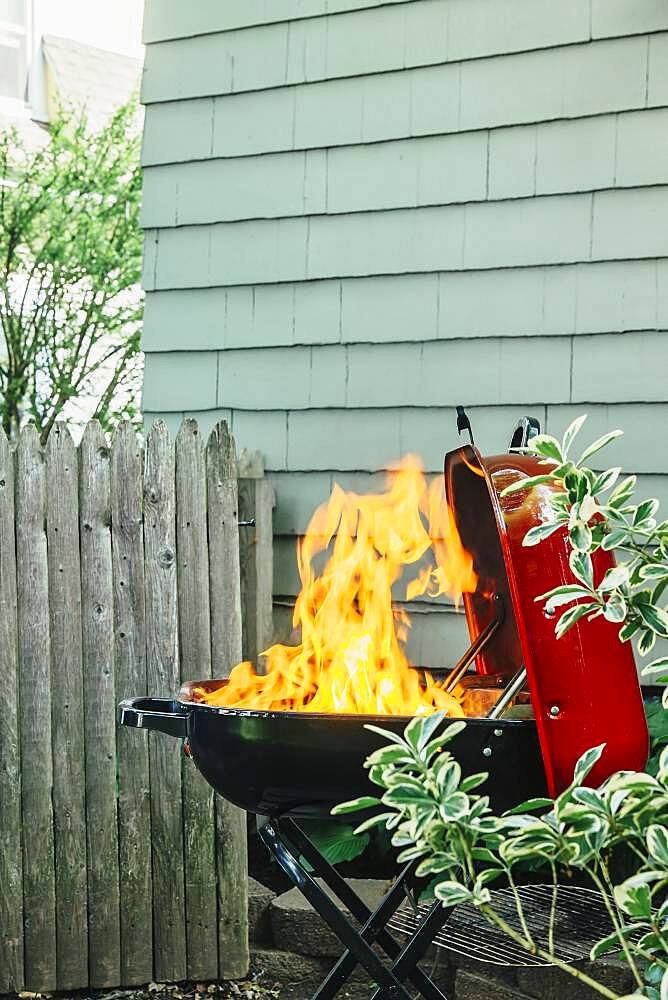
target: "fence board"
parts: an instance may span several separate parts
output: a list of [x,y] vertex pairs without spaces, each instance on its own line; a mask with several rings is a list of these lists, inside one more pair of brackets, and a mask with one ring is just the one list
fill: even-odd
[[[266,650],[273,640],[273,537],[272,514],[274,497],[272,484],[264,478],[264,463],[259,452],[248,452],[244,450],[239,455],[238,474],[239,519],[241,523],[239,538],[240,554],[240,580],[242,615],[242,659],[251,661],[259,672],[263,672],[264,663],[259,654]],[[252,521],[253,525],[243,524]]]
[[[179,624],[180,681],[211,678],[211,651],[205,454],[196,420],[189,419],[183,422],[177,436],[175,450],[177,533],[176,539]],[[187,973],[189,979],[215,979],[218,973],[217,901],[215,855],[214,792],[188,759],[184,757],[182,774],[185,853],[185,874]]]
[[238,496],[236,473],[236,459],[234,441],[225,421],[220,421],[211,432],[207,445],[207,472],[212,659],[212,673],[214,677],[227,677],[232,667],[241,659],[242,641],[239,566]]
[[26,988],[32,991],[49,991],[56,988],[56,930],[53,817],[51,798],[53,781],[53,768],[51,742],[51,701],[47,545],[44,527],[46,511],[43,455],[35,428],[29,425],[21,434],[16,455],[16,518],[18,641],[20,664],[20,704],[22,791],[23,877],[25,918],[24,933]]
[[[147,694],[145,627],[145,595],[143,530],[143,449],[129,422],[123,422],[117,430],[111,453],[112,551],[114,600],[115,666],[116,700]],[[119,727],[117,732],[118,812],[120,887],[120,982],[127,987],[148,982],[153,974],[152,890],[150,844],[151,840],[148,745],[147,733]]]
[[17,628],[16,562],[15,557],[14,458],[3,430],[0,426],[0,717],[2,721],[0,728],[0,839],[0,994],[23,991],[24,985],[23,958],[23,879],[21,849],[21,776],[19,746]]
[[96,987],[114,986],[118,983],[120,971],[119,885],[116,787],[115,695],[114,674],[113,600],[111,552],[110,456],[105,436],[99,423],[95,421],[88,424],[81,443],[80,464],[81,584],[82,598],[86,760],[85,765],[89,879],[89,985]]
[[[166,425],[160,420],[153,425],[147,440],[144,488],[144,535],[145,557],[147,682],[150,691],[164,696],[177,691],[179,683],[177,652],[177,611],[175,526],[174,452]],[[186,977],[186,948],[184,919],[184,878],[181,794],[181,767],[178,747],[170,737],[154,732],[149,741],[153,877],[154,974],[160,981],[176,981]]]
[[53,774],[53,795],[56,897],[57,978],[59,990],[73,989],[88,981],[88,938],[85,774],[83,744],[84,725],[79,538],[77,480],[77,452],[65,424],[57,424],[50,433],[45,450],[47,551],[48,557],[51,681],[52,751],[55,764]]
[[[207,473],[212,658],[213,676],[227,677],[232,666],[241,659],[242,648],[236,455],[234,441],[225,422],[221,420],[212,431],[207,444]],[[219,956],[220,974],[223,978],[237,978],[246,974],[249,961],[248,945],[246,819],[243,812],[219,797],[216,802],[216,820],[218,859]]]

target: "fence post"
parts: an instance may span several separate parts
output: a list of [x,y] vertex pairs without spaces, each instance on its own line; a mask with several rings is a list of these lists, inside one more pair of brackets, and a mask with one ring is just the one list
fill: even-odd
[[244,449],[240,452],[238,460],[238,482],[240,533],[240,578],[242,613],[242,659],[251,661],[259,672],[263,672],[264,663],[260,655],[273,642],[273,516],[274,494],[272,484],[265,478],[263,458],[259,452]]
[[[237,472],[234,441],[225,422],[221,420],[212,431],[207,444],[207,482],[212,653],[213,674],[217,677],[227,676],[232,666],[242,659]],[[248,942],[246,816],[244,812],[219,797],[216,801],[218,863],[219,959],[221,976],[230,979],[246,976],[249,962]]]
[[14,457],[4,431],[0,425],[0,717],[2,721],[0,728],[0,848],[0,994],[20,992],[24,989],[23,950],[23,876],[21,850],[21,776],[19,742],[16,569],[15,548]]

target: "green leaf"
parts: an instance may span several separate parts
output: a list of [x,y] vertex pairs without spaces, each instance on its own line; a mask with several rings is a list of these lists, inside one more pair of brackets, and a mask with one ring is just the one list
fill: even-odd
[[341,815],[379,806],[381,803],[379,799],[371,796],[364,796],[336,805],[331,811],[333,815]]
[[655,645],[656,639],[656,634],[651,628],[644,628],[638,640],[637,648],[639,655],[644,656],[649,654]]
[[599,474],[592,485],[591,494],[595,497],[613,487],[618,478],[621,471],[621,467],[615,467]]
[[552,807],[555,803],[552,799],[545,797],[537,797],[526,800],[517,806],[508,811],[503,815],[510,815],[521,814],[539,809],[541,810]]
[[365,729],[376,734],[381,736],[385,741],[392,742],[407,750],[409,749],[406,745],[402,736],[390,730],[386,730],[370,724],[365,724]]
[[648,851],[651,857],[655,859],[658,863],[668,867],[668,831],[665,826],[661,826],[654,824],[649,826],[646,837]]
[[468,796],[458,790],[452,794],[440,804],[439,814],[444,822],[456,821],[464,817],[468,811],[469,805]]
[[662,609],[651,604],[642,602],[639,602],[634,605],[646,625],[654,633],[664,638],[668,637],[668,613]]
[[564,457],[567,457],[574,439],[587,419],[587,414],[583,414],[574,419],[567,428],[563,436],[561,449]]
[[403,746],[392,745],[382,747],[371,753],[367,759],[366,764],[368,767],[377,765],[387,766],[391,764],[409,764],[413,763],[414,759]]
[[627,602],[621,594],[613,594],[606,603],[603,610],[603,614],[606,620],[614,624],[621,624],[626,618],[628,611]]
[[605,813],[606,809],[601,796],[596,790],[586,787],[576,787],[573,792],[573,797],[577,802],[585,805],[597,813]]
[[489,775],[488,772],[479,772],[464,778],[460,783],[459,790],[465,793],[467,793],[484,783],[487,779]]
[[545,605],[546,611],[550,614],[558,607],[568,604],[575,600],[583,598],[591,598],[591,591],[577,585],[573,584],[558,587],[535,598],[536,602],[545,600]]
[[472,895],[469,889],[462,885],[456,882],[448,880],[440,883],[435,887],[434,894],[446,907],[455,906],[462,903],[470,901]]
[[446,712],[436,712],[428,716],[416,717],[407,726],[405,732],[406,741],[412,745],[420,754],[424,749],[431,737],[446,717]]
[[627,531],[619,529],[607,533],[602,541],[601,547],[606,551],[610,551],[627,543],[630,537]]
[[668,669],[668,656],[663,656],[654,660],[643,668],[641,672],[643,676],[646,676],[658,673]]
[[558,530],[564,527],[564,522],[555,521],[551,523],[543,523],[533,526],[524,536],[522,543],[523,547],[530,547],[538,544],[543,540],[553,534]]
[[622,507],[634,492],[637,481],[637,476],[629,476],[617,485],[615,489],[608,499],[608,504],[617,507]]
[[539,434],[532,438],[529,443],[529,447],[531,451],[544,457],[553,459],[560,464],[565,460],[562,454],[560,442],[551,435],[543,434]]
[[628,567],[624,564],[620,564],[607,570],[603,579],[598,586],[598,591],[605,593],[611,591],[628,583],[629,575]]
[[502,498],[515,493],[530,489],[536,486],[553,481],[554,479],[553,475],[546,475],[544,474],[517,480],[504,488],[500,495]]
[[592,542],[592,533],[590,527],[584,521],[576,520],[570,529],[569,534],[570,543],[575,550],[586,552],[591,548]]
[[461,732],[466,728],[467,724],[464,720],[459,720],[449,724],[443,732],[429,743],[427,750],[430,755],[441,749],[448,744]]
[[387,825],[388,821],[394,819],[396,815],[395,813],[381,813],[374,816],[370,817],[362,823],[355,827],[355,834],[359,835],[373,828]]
[[567,610],[556,623],[555,632],[557,638],[561,638],[571,627],[583,617],[598,609],[598,604],[591,602],[580,604]]
[[641,627],[639,623],[633,619],[626,622],[620,630],[619,635],[620,640],[624,642],[629,640],[639,629]]
[[633,522],[635,527],[642,525],[644,521],[652,520],[659,506],[659,500],[651,498],[638,505]]
[[583,452],[576,465],[580,466],[594,454],[606,446],[617,438],[623,435],[623,431],[617,429],[606,434],[596,440]]
[[636,875],[619,885],[614,887],[614,894],[615,900],[622,911],[635,918],[650,919],[652,910],[650,889],[647,884]]
[[660,1000],[668,1000],[668,968],[663,973],[661,981],[660,994]]
[[571,570],[576,578],[586,585],[590,590],[593,588],[594,580],[592,559],[588,552],[572,551],[569,557],[569,563]]
[[446,760],[441,766],[437,764],[434,770],[438,787],[442,797],[446,798],[458,789],[459,784],[461,777],[461,768],[458,762],[454,759]]
[[587,776],[601,757],[606,745],[607,744],[603,743],[589,749],[582,754],[576,763],[574,770],[574,774],[573,785],[581,785]]
[[368,834],[357,835],[353,827],[347,824],[310,821],[308,825],[307,832],[308,837],[330,864],[334,865],[346,861],[350,861],[362,854],[370,840]]
[[622,937],[627,936],[614,930],[611,934],[596,943],[590,951],[590,959],[594,961],[606,954],[612,951],[616,951],[620,950]]
[[648,580],[662,579],[668,576],[668,566],[661,564],[651,563],[640,567],[640,575],[642,579],[650,579]]

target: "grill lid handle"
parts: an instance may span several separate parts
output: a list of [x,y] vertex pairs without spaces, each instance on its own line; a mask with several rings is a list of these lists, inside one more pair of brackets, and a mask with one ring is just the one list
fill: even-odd
[[509,446],[508,451],[511,452],[515,450],[526,448],[530,440],[540,434],[540,423],[538,419],[532,416],[524,416],[518,422],[513,432]]
[[181,713],[176,702],[171,699],[162,699],[143,697],[123,700],[118,707],[118,719],[120,724],[128,727],[159,731],[171,736],[183,739],[187,737],[187,716]]

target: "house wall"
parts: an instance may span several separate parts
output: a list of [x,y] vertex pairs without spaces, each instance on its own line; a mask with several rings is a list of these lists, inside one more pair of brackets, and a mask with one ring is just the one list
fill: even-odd
[[[421,453],[430,472],[440,470],[444,451],[457,443],[453,406],[465,402],[483,451],[503,450],[518,416],[533,413],[556,434],[576,415],[588,411],[587,438],[619,425],[627,432],[608,457],[641,476],[642,490],[668,503],[668,449],[665,441],[668,352],[668,10],[665,0],[247,0],[147,1],[144,162],[146,419],[161,415],[174,427],[185,413],[210,426],[221,413],[229,418],[239,444],[262,449],[277,490],[275,595],[281,620],[296,589],[294,544],[315,505],[327,495],[334,480],[361,490],[378,483],[378,470],[408,449]],[[450,659],[464,638],[462,622],[445,603],[435,613],[416,607],[411,653],[426,664]]]

